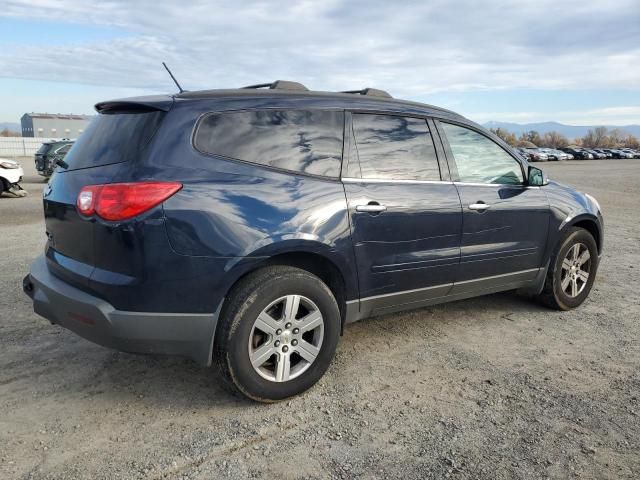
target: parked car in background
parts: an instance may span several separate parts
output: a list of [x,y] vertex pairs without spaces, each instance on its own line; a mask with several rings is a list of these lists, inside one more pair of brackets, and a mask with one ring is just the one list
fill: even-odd
[[635,158],[640,158],[640,151],[629,148],[623,148],[621,150],[632,155],[634,159]]
[[578,148],[570,147],[565,147],[567,148],[562,148],[561,150],[568,154],[573,156],[573,158],[578,159],[582,159],[586,160],[595,158],[593,156],[593,155],[582,149]]
[[565,153],[559,150],[548,148],[539,149],[546,154],[547,154],[549,160],[562,161],[567,160],[569,156]]
[[541,162],[548,161],[548,155],[537,148],[524,148],[525,154],[527,159],[534,162]]
[[502,291],[522,289],[553,309],[568,310],[582,305],[594,284],[603,244],[603,219],[596,198],[552,181],[495,135],[458,114],[442,108],[394,99],[384,91],[369,88],[350,92],[312,92],[299,83],[279,81],[240,89],[196,91],[102,102],[96,106],[98,113],[51,179],[43,199],[47,241],[44,253],[36,259],[22,284],[38,314],[98,344],[131,352],[179,354],[220,369],[220,379],[235,391],[257,401],[276,402],[310,389],[329,367],[345,324],[366,318]]
[[613,158],[613,154],[609,152],[599,149],[589,149],[591,150],[587,150],[594,155],[594,158],[599,159]]
[[0,158],[0,194],[7,192],[15,196],[25,196],[26,192],[19,184],[24,174],[23,169],[19,163],[13,160],[4,158]]
[[616,149],[617,153],[617,158],[624,159],[630,159],[634,158],[634,154],[623,149]]
[[613,158],[619,159],[632,158],[633,158],[633,155],[629,156],[629,154],[619,149],[613,148],[609,149],[605,149],[605,151],[611,154],[612,154]]
[[65,139],[61,140],[57,140],[44,142],[35,155],[35,163],[36,169],[40,175],[49,178],[52,174],[57,163],[57,162],[62,161],[73,145],[75,140]]
[[522,147],[518,147],[513,149],[523,158],[529,161],[536,161],[532,158],[532,154],[527,150],[527,148]]

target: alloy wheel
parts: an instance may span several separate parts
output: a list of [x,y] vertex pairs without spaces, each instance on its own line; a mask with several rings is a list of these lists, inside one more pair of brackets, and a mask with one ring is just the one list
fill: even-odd
[[249,358],[254,369],[261,377],[274,382],[285,382],[300,376],[314,363],[321,349],[324,333],[324,319],[317,305],[308,298],[300,295],[286,295],[269,304],[258,316],[255,321],[250,334],[248,348]]
[[568,251],[563,260],[561,270],[561,287],[563,292],[570,297],[574,298],[581,294],[587,285],[591,269],[591,261],[589,249],[583,243],[575,243]]

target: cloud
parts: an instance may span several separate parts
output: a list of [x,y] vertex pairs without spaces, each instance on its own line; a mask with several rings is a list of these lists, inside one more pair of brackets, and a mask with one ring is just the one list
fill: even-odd
[[195,1],[190,3],[113,0],[109,2],[88,2],[76,0],[46,0],[28,1],[6,0],[1,16],[117,27],[127,32],[127,36],[90,43],[79,42],[61,49],[47,49],[35,38],[33,43],[4,46],[0,62],[0,77],[57,81],[173,92],[173,85],[159,63],[166,60],[186,89],[229,87],[283,78],[299,80],[315,89],[332,90],[375,86],[391,91],[393,95],[416,98],[436,92],[512,89],[588,89],[608,88],[637,90],[640,83],[640,12],[637,0],[605,1],[503,1],[479,2],[468,0],[453,3],[442,0],[427,2],[366,2],[362,1],[236,2]]

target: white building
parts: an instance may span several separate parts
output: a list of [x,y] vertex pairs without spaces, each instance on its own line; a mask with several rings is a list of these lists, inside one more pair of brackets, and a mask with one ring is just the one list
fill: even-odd
[[25,113],[21,119],[22,137],[68,138],[77,138],[85,130],[93,116],[68,114],[29,113]]

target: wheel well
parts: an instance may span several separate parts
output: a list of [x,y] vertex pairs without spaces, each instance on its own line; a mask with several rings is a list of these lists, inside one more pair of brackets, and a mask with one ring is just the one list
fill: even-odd
[[593,237],[596,242],[599,254],[601,252],[601,241],[599,229],[598,225],[594,221],[590,220],[580,220],[571,226],[582,228],[588,231]]
[[284,265],[299,268],[307,271],[315,275],[323,281],[329,288],[332,292],[338,305],[343,323],[344,322],[346,307],[346,288],[344,278],[341,272],[335,264],[327,258],[318,254],[306,252],[292,252],[273,256],[258,265],[252,270],[247,272],[241,277],[236,280],[230,291],[244,278],[248,275],[264,267],[276,265]]

